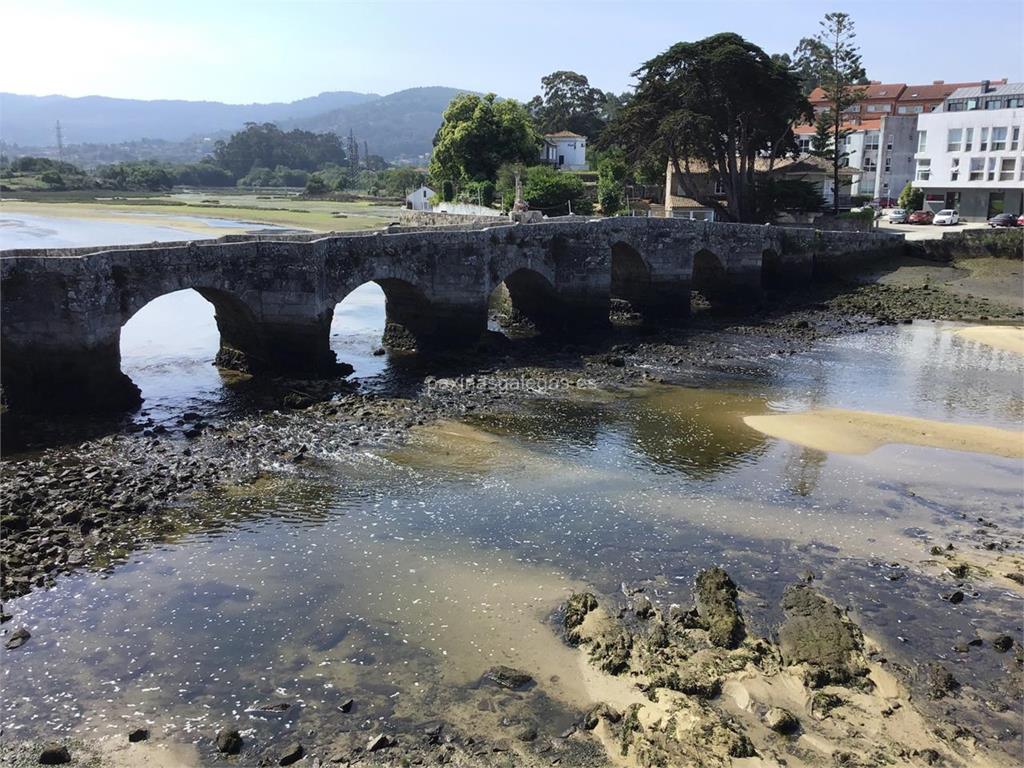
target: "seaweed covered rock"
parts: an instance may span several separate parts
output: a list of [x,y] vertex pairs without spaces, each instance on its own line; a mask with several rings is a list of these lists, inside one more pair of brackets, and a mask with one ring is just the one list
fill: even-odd
[[809,687],[816,688],[829,684],[847,684],[864,671],[855,661],[854,654],[863,650],[863,637],[860,631],[833,603],[806,584],[794,584],[786,588],[781,603],[786,617],[779,631],[781,651],[785,662],[790,665],[808,664],[805,681]]
[[708,631],[710,641],[713,645],[724,648],[735,648],[745,638],[745,627],[737,605],[737,589],[735,584],[724,570],[718,566],[699,572],[695,582],[695,602],[698,615]]
[[563,623],[570,641],[578,644],[582,638],[577,630],[585,619],[588,613],[598,607],[598,602],[595,596],[587,591],[582,593],[573,593],[567,601]]

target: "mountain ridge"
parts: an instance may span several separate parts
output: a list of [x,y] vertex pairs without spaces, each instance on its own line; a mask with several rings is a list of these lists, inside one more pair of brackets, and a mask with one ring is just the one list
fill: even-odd
[[420,157],[429,151],[444,109],[453,96],[472,91],[444,86],[429,86],[406,89],[385,95],[347,91],[328,91],[293,101],[245,104],[175,99],[128,99],[100,96],[67,97],[59,95],[31,96],[0,92],[0,138],[5,144],[27,147],[55,146],[55,123],[60,120],[65,144],[112,144],[142,140],[186,141],[197,137],[222,135],[242,128],[246,122],[275,122],[283,129],[299,128],[319,132],[332,131],[346,137],[351,129],[360,142],[369,142],[371,152],[387,159]]

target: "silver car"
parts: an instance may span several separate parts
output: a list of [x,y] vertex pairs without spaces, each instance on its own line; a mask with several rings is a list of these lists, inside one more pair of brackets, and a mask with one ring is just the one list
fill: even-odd
[[895,208],[888,213],[888,221],[893,224],[906,223],[907,221],[907,211],[902,208]]

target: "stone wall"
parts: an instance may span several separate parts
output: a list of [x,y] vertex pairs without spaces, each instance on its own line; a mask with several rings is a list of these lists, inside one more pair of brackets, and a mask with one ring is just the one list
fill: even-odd
[[401,225],[418,227],[433,226],[455,226],[479,228],[496,225],[503,220],[507,221],[506,217],[472,215],[434,211],[422,211],[404,210],[399,212],[399,221]]
[[959,257],[990,257],[1014,259],[1024,259],[1024,228],[989,228],[966,229],[944,233],[941,239],[915,241],[913,245],[916,253],[924,258],[947,262]]
[[488,300],[503,283],[515,310],[549,334],[591,333],[608,325],[611,300],[624,300],[648,323],[687,316],[692,286],[715,303],[756,302],[765,280],[796,283],[818,273],[859,264],[902,247],[903,237],[879,233],[846,233],[670,219],[561,217],[534,224],[511,225],[489,216],[483,228],[468,228],[463,216],[453,226],[405,227],[322,236],[228,237],[220,240],[63,250],[0,252],[0,357],[5,395],[20,408],[41,402],[53,410],[64,399],[69,407],[129,406],[137,403],[138,392],[119,370],[120,329],[146,302],[173,291],[194,289],[214,305],[221,341],[219,360],[250,371],[302,375],[333,375],[337,370],[328,335],[335,306],[361,284],[374,280],[385,292],[389,337],[409,339],[421,350],[474,345],[486,329]]

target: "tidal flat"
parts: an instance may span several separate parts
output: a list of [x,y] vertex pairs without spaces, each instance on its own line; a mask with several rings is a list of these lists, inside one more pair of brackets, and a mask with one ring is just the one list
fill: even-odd
[[[32,448],[5,458],[5,642],[23,627],[30,637],[2,653],[3,764],[32,766],[49,741],[67,745],[76,765],[275,765],[301,750],[303,764],[618,765],[925,765],[1014,765],[1021,736],[1023,545],[1020,453],[900,439],[901,422],[1018,435],[1024,411],[1024,357],[965,336],[960,323],[863,324],[838,335],[826,311],[782,334],[716,322],[672,337],[630,337],[610,349],[503,351],[427,372],[402,355],[377,355],[368,302],[348,318],[358,332],[337,338],[339,356],[356,361],[358,385],[318,398],[293,381],[283,394],[254,393],[220,378],[199,348],[164,349],[161,335],[142,333],[122,357],[147,398],[144,408],[107,436]],[[752,428],[745,421],[836,411],[892,415],[891,429],[852,450]],[[572,386],[533,391],[500,381],[571,380]],[[238,731],[239,754],[222,755],[220,734]]]

